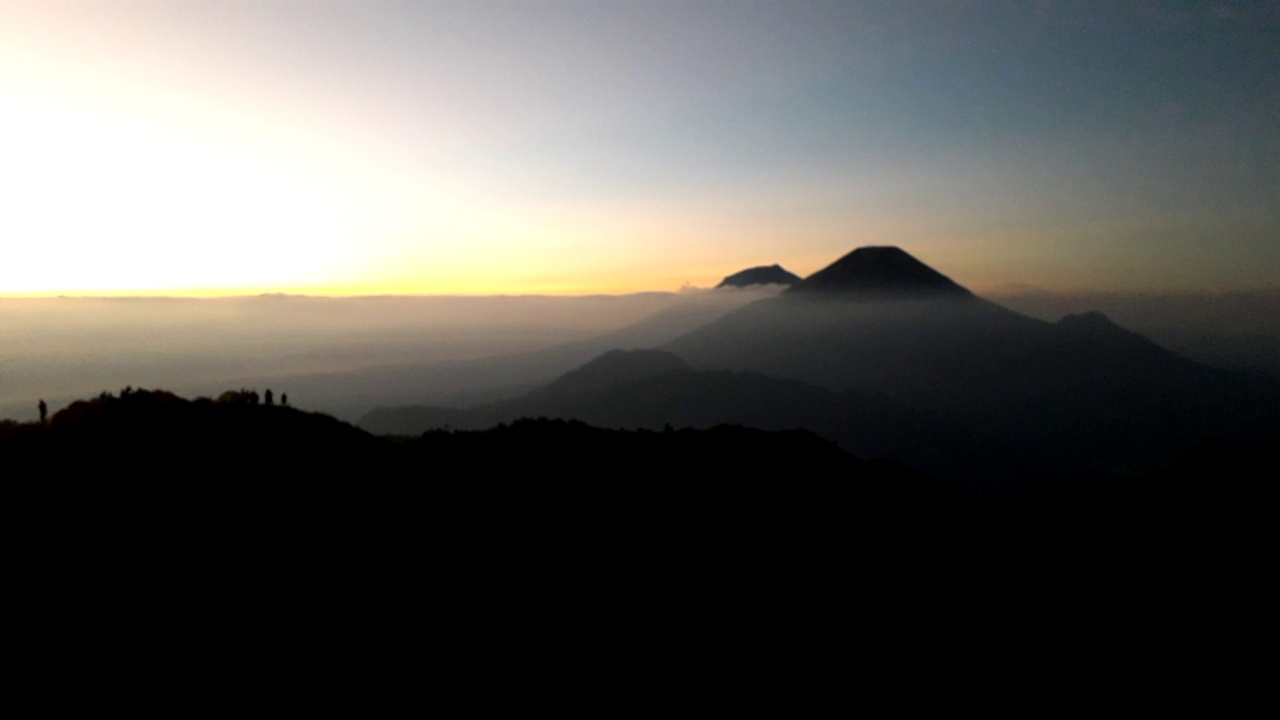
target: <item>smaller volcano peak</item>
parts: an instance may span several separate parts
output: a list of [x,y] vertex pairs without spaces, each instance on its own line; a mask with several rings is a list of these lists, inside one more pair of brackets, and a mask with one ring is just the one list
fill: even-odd
[[1071,327],[1088,327],[1111,328],[1119,327],[1107,316],[1099,311],[1087,311],[1079,314],[1069,314],[1061,318],[1058,322],[1059,325]]
[[801,278],[783,268],[777,264],[772,265],[753,267],[725,277],[716,288],[731,287],[745,287],[755,285],[764,285],[775,284],[793,286],[801,282]]
[[837,293],[872,299],[888,299],[943,296],[970,297],[970,292],[918,260],[900,248],[892,246],[870,246],[856,249],[825,268],[810,276],[792,288],[790,292],[817,293]]
[[1127,336],[1136,334],[1121,327],[1100,311],[1088,311],[1077,314],[1068,314],[1057,321],[1056,325],[1059,330],[1078,337],[1106,337]]

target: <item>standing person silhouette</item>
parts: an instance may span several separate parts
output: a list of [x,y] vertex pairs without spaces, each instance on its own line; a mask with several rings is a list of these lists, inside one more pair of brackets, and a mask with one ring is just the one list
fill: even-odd
[[47,414],[48,408],[46,402],[42,399],[40,399],[38,405],[39,414],[40,418],[40,423],[45,424],[47,420]]
[[268,388],[265,390],[264,397],[264,401],[265,405],[269,406],[273,405],[273,395],[272,390]]

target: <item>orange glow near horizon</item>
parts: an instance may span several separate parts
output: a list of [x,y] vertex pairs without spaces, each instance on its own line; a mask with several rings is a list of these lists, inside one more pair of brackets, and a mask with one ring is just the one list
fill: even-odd
[[[1276,288],[1280,246],[1267,133],[1244,133],[1266,108],[1204,104],[1205,120],[1133,105],[1122,124],[1100,128],[1085,102],[1071,103],[1084,117],[1030,112],[1055,107],[1051,81],[1020,88],[1017,78],[931,55],[953,43],[914,43],[923,27],[946,37],[955,30],[926,9],[907,10],[900,43],[916,65],[876,57],[881,26],[851,22],[840,8],[795,8],[788,23],[775,22],[773,5],[713,9],[697,4],[579,8],[475,3],[176,3],[153,0],[103,2],[5,4],[0,29],[0,297],[96,296],[617,294],[710,286],[742,268],[776,263],[803,277],[864,245],[896,245],[980,295],[993,290],[1162,292]],[[1056,62],[1040,69],[1057,74],[1084,97],[1090,78]],[[1271,69],[1249,22],[1239,20],[1260,71]],[[991,112],[987,100],[1020,96],[1022,112]],[[938,73],[932,80],[894,74],[916,66]],[[1035,49],[1031,42],[992,46],[993,53]],[[1171,61],[1169,78],[1203,79]],[[985,92],[936,93],[934,88],[971,86]],[[1101,78],[1092,93],[1124,87]],[[1117,93],[1117,107],[1143,93]],[[1182,107],[1175,93],[1160,108]]]
[[342,297],[399,295],[408,296],[457,296],[540,295],[576,296],[589,295],[620,295],[648,292],[678,292],[684,287],[709,288],[719,283],[721,277],[696,277],[653,274],[649,275],[607,278],[595,277],[577,279],[559,278],[500,279],[496,278],[456,278],[451,281],[401,281],[356,283],[303,283],[287,285],[231,285],[135,287],[109,286],[64,287],[0,292],[0,298],[83,297],[175,297],[208,298],[275,294]]

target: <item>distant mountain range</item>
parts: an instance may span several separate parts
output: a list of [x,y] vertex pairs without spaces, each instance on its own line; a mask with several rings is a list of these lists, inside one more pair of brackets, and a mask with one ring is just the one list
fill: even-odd
[[1050,323],[1023,316],[977,296],[896,247],[859,248],[778,295],[742,306],[651,351],[606,354],[544,386],[517,398],[464,409],[416,407],[375,409],[360,424],[378,433],[415,434],[432,427],[481,427],[523,416],[576,418],[605,427],[704,427],[727,422],[765,428],[805,427],[863,457],[896,457],[971,488],[1000,492],[1068,474],[1096,471],[1136,472],[1166,462],[1174,453],[1208,437],[1271,438],[1280,434],[1280,383],[1214,369],[1176,355],[1092,312]]
[[1182,358],[1094,313],[1067,317],[1054,324],[1032,319],[981,299],[896,248],[858,249],[779,296],[740,308],[664,346],[696,367],[748,371],[795,379],[837,390],[884,394],[914,407],[935,412],[1047,452],[1115,467],[1152,461],[1208,435],[1241,436],[1274,433],[1280,425],[1280,383],[1228,373]]

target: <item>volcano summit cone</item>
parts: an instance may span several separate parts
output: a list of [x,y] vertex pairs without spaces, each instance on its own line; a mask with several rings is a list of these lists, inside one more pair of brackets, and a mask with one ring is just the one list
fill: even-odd
[[838,295],[868,299],[895,299],[953,297],[973,297],[969,291],[926,265],[898,247],[888,246],[875,246],[856,249],[825,268],[809,276],[788,291],[790,293]]

